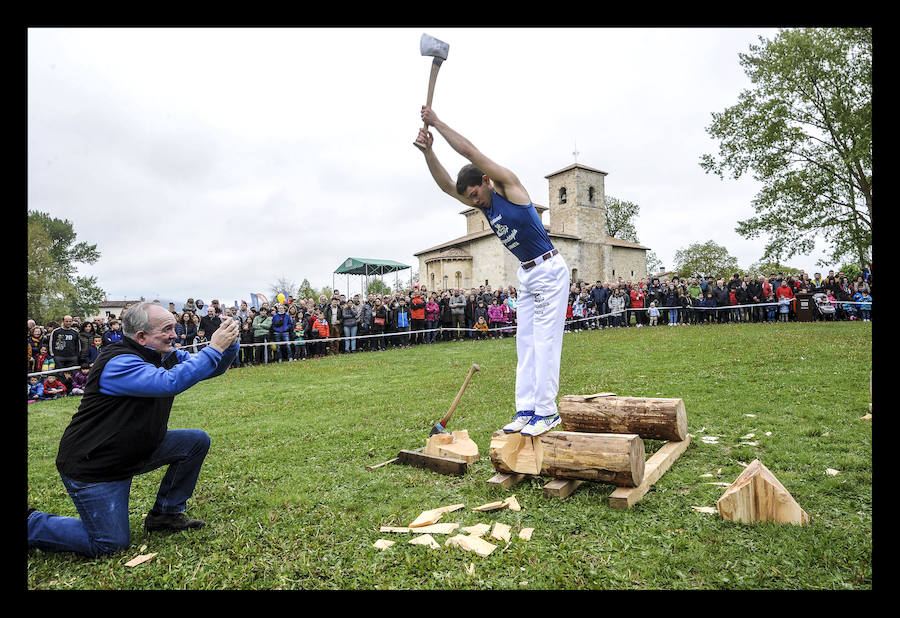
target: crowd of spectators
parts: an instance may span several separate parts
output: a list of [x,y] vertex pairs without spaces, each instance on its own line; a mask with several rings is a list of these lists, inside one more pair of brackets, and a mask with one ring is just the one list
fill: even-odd
[[[176,320],[176,347],[196,352],[208,342],[223,320],[232,319],[240,323],[240,353],[235,359],[233,367],[295,361],[332,355],[370,352],[465,339],[481,340],[516,336],[517,289],[510,285],[494,289],[485,284],[477,288],[428,291],[424,286],[407,292],[346,296],[335,289],[330,297],[295,299],[288,295],[283,303],[263,303],[258,309],[243,302],[237,307],[190,298],[179,308],[169,306]],[[745,276],[736,273],[728,280],[699,275],[687,278],[663,276],[612,282],[572,282],[565,328],[570,331],[633,327],[792,321],[798,320],[797,294],[809,293],[815,301],[814,320],[872,320],[872,279],[870,269],[853,281],[838,272],[791,275]],[[28,402],[81,394],[90,368],[103,346],[122,339],[120,316],[85,321],[66,315],[61,323],[49,322],[45,327],[28,320],[28,369],[29,375]]]

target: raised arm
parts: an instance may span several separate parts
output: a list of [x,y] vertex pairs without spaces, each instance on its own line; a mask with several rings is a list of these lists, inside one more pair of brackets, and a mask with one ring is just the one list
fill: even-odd
[[456,183],[439,161],[432,149],[433,143],[433,135],[424,129],[420,129],[418,141],[421,145],[423,142],[426,146],[423,152],[428,169],[439,188],[446,193],[470,207],[474,206],[470,201],[463,196],[459,195],[456,190]]
[[[512,171],[492,161],[473,145],[471,141],[466,138],[439,119],[431,108],[423,105],[421,113],[423,121],[437,130],[454,150],[467,159],[493,181],[496,189],[500,193],[513,203],[525,205],[531,202],[526,190],[517,177]],[[455,194],[455,182],[453,190]]]

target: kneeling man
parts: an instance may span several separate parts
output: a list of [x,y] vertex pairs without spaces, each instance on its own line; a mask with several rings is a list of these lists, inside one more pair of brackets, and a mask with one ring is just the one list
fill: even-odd
[[47,551],[67,551],[89,556],[109,555],[130,545],[129,500],[132,477],[168,465],[153,507],[143,523],[146,531],[175,531],[202,527],[205,522],[185,516],[187,498],[191,497],[211,439],[200,429],[167,430],[168,421],[174,397],[202,380],[223,374],[233,360],[239,346],[237,321],[227,320],[214,333],[209,344],[195,354],[173,348],[175,319],[172,314],[160,305],[143,302],[129,308],[122,319],[123,339],[103,348],[90,371],[79,407],[61,438],[56,464],[62,480],[81,518],[58,516],[29,508],[27,514],[28,546]]

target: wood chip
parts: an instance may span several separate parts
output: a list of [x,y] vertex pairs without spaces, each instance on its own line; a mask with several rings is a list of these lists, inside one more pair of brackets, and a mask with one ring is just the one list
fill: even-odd
[[461,503],[460,504],[456,504],[448,506],[440,507],[432,511],[439,513],[446,513],[455,511],[464,508],[465,504]]
[[508,542],[510,541],[511,533],[511,529],[509,525],[504,524],[500,522],[495,522],[493,528],[491,532],[490,538],[491,538]]
[[691,505],[692,510],[702,513],[711,514],[717,514],[718,512],[716,507],[692,506]]
[[428,510],[422,512],[414,521],[409,524],[409,528],[414,528],[431,525],[437,523],[442,517],[443,513],[433,510]]
[[862,420],[871,420],[872,418],[872,414],[870,413],[868,413],[862,417],[859,418]]
[[390,540],[384,539],[378,539],[373,545],[373,547],[384,550],[392,546],[395,542]]
[[413,528],[407,527],[402,527],[382,526],[379,532],[398,533],[407,533],[414,532],[418,534],[449,534],[456,530],[461,524],[449,522],[435,524]]
[[703,484],[707,484],[724,487],[728,487],[732,484],[725,482],[706,482]]
[[711,478],[715,476],[711,473],[706,473],[699,476],[702,478]]
[[486,557],[498,547],[480,538],[466,535],[457,535],[450,538],[445,542],[445,546],[458,546],[467,551],[473,552],[480,556]]
[[462,527],[461,530],[473,536],[481,537],[489,531],[491,527],[490,524],[480,523],[472,526]]
[[512,495],[504,500],[503,502],[506,503],[509,510],[514,511],[520,511],[521,507],[518,502],[515,495]]
[[526,541],[530,541],[533,533],[535,529],[533,528],[524,528],[519,531],[518,537]]
[[739,438],[742,440],[748,440],[754,437],[755,435],[755,433],[749,433]]
[[755,418],[756,416],[756,414],[745,414],[746,417]]
[[490,511],[503,509],[508,507],[510,505],[504,501],[493,502],[484,504],[480,506],[473,508],[473,511]]
[[474,563],[470,563],[466,570],[467,574],[472,575],[474,575],[475,570],[475,566]]
[[434,549],[438,549],[441,547],[430,534],[424,534],[410,540],[409,544],[421,545],[425,545],[430,547]]
[[156,552],[148,554],[142,554],[137,556],[125,564],[126,567],[133,567],[139,565],[148,561],[154,558],[159,553]]
[[836,476],[840,473],[838,470],[830,468],[826,468],[826,473],[830,476]]

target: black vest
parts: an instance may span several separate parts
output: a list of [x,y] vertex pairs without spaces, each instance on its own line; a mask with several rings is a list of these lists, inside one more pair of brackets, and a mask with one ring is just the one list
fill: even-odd
[[164,363],[159,352],[146,348],[128,337],[123,337],[121,341],[102,347],[101,352],[90,371],[79,408],[72,418],[61,439],[56,464],[61,475],[83,482],[101,482],[122,480],[133,476],[144,468],[146,461],[159,445],[165,436],[174,396],[156,398],[106,395],[100,392],[100,377],[107,362],[116,356],[123,354],[134,354],[156,367],[172,368],[178,361],[174,353],[170,354]]

